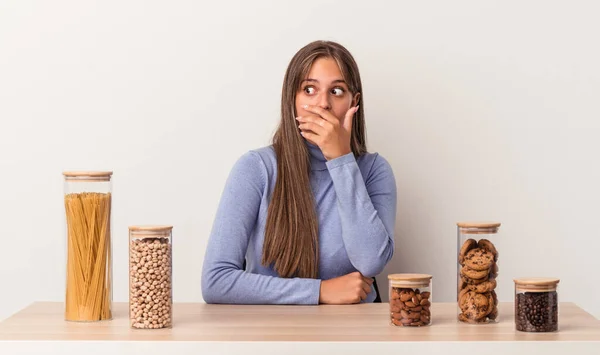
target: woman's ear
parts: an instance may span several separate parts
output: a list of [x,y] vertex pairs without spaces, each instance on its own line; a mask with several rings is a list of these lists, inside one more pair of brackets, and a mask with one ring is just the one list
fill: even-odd
[[360,93],[356,93],[353,98],[352,101],[352,103],[351,107],[356,107],[354,106],[358,105],[360,98]]

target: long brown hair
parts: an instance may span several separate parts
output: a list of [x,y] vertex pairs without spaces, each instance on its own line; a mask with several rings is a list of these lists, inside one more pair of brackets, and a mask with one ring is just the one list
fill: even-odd
[[282,277],[318,278],[318,222],[313,195],[310,184],[310,159],[307,146],[297,127],[296,119],[295,98],[302,80],[307,76],[313,63],[319,58],[326,57],[336,61],[352,95],[360,93],[360,107],[354,118],[351,136],[351,148],[354,155],[358,156],[366,152],[366,139],[364,119],[364,106],[361,81],[357,64],[348,50],[339,44],[327,41],[315,41],[305,46],[296,53],[289,64],[284,78],[281,102],[281,120],[273,138],[273,144],[277,160],[277,179],[268,209],[263,249],[262,264],[266,266],[273,265],[274,270]]

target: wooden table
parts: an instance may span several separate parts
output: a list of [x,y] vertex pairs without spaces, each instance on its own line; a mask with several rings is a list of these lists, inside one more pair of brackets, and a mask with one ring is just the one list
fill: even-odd
[[436,303],[432,305],[432,326],[419,328],[399,328],[388,325],[388,304],[366,304],[346,306],[254,306],[210,305],[198,303],[174,305],[174,325],[172,329],[142,330],[129,328],[127,303],[114,303],[114,320],[86,324],[63,321],[63,303],[35,303],[0,323],[0,354],[109,354],[128,353],[172,355],[183,353],[207,354],[212,353],[227,354],[329,354],[333,353],[356,354],[385,354],[393,351],[398,352],[460,354],[479,352],[486,355],[534,352],[541,354],[600,354],[600,321],[572,303],[560,303],[559,333],[522,333],[514,330],[512,302],[499,304],[500,323],[483,326],[460,324],[455,321],[455,303]]

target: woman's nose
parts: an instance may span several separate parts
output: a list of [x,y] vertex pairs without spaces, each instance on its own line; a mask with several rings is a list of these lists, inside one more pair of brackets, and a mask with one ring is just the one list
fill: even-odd
[[329,95],[328,97],[327,93],[321,93],[318,97],[318,106],[322,108],[322,109],[329,110],[331,107],[329,100]]

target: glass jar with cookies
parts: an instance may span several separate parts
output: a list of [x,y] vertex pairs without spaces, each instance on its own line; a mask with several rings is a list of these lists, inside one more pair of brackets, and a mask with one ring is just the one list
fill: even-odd
[[432,300],[431,283],[432,276],[427,274],[388,274],[389,284],[390,324],[395,326],[414,327],[426,326],[431,324],[431,311],[430,309]]
[[482,324],[495,323],[499,321],[498,306],[496,291],[498,271],[498,252],[495,245],[498,235],[500,223],[492,222],[458,222],[457,227],[458,242],[457,295],[458,321],[471,324]]

